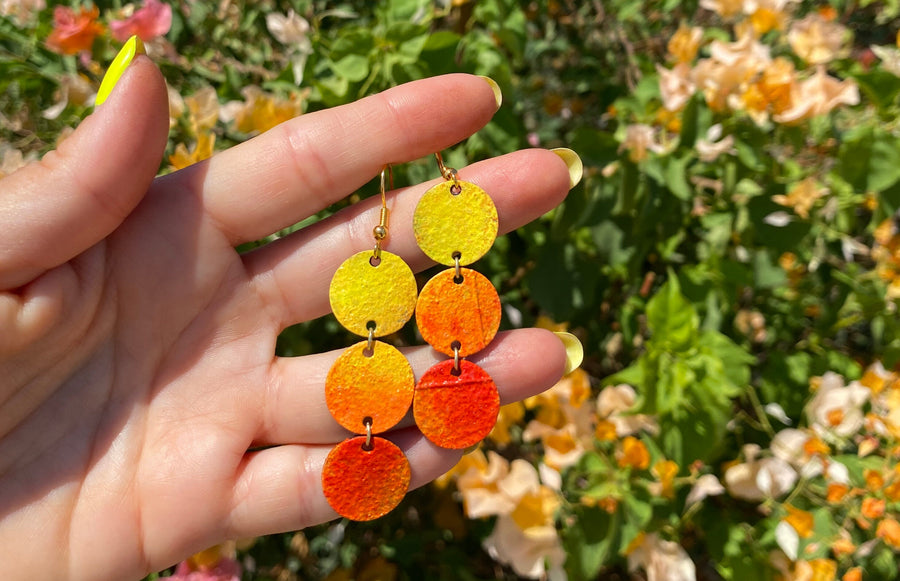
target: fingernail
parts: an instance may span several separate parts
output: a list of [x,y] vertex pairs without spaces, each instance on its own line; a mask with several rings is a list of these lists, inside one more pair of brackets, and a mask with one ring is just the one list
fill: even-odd
[[560,157],[566,164],[569,170],[570,184],[570,189],[574,188],[579,183],[582,178],[583,172],[583,163],[577,153],[570,149],[566,148],[558,148],[550,150]]
[[492,90],[494,94],[496,103],[496,108],[498,109],[501,107],[503,98],[501,90],[498,84],[494,80],[489,77],[485,76],[479,76],[483,79],[488,83]]
[[124,72],[137,55],[146,54],[145,48],[140,38],[136,36],[132,36],[122,47],[110,65],[103,78],[95,100],[95,106],[101,105],[109,96],[115,87]]
[[564,374],[566,375],[572,372],[580,366],[583,360],[583,346],[576,336],[567,332],[553,332],[562,342],[566,350],[566,365]]

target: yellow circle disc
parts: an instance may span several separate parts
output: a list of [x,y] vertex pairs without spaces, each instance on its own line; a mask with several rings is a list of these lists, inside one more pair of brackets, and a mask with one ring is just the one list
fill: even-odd
[[483,190],[474,184],[462,181],[445,181],[433,187],[426,192],[416,207],[413,226],[418,245],[429,258],[443,265],[455,266],[454,254],[459,252],[460,264],[467,265],[476,261],[488,251],[496,238],[498,230],[498,214],[493,201]]
[[416,302],[417,287],[414,276],[409,266],[397,255],[382,251],[380,261],[375,261],[372,251],[363,251],[348,258],[338,269],[332,279],[329,291],[330,304],[337,320],[350,331],[367,338],[370,324],[374,324],[374,337],[380,337],[398,331],[412,316]]

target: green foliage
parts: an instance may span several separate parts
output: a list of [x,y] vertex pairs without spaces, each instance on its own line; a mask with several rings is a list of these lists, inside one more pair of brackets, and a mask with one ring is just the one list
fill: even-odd
[[750,382],[750,365],[756,360],[719,331],[701,329],[697,311],[681,292],[677,277],[670,273],[669,279],[646,305],[647,325],[650,337],[645,344],[645,350],[631,366],[603,381],[608,384],[627,383],[636,387],[641,395],[640,403],[635,411],[655,415],[666,429],[657,437],[664,455],[682,466],[696,460],[711,461],[723,441],[725,427],[731,414],[732,401]]

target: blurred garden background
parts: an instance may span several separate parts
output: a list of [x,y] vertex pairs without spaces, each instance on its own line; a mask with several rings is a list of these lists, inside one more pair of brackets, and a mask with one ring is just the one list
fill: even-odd
[[[571,579],[860,581],[896,579],[900,554],[900,188],[898,0],[803,2],[787,0],[530,0],[246,1],[139,0],[135,3],[0,0],[0,177],[51,150],[89,113],[103,72],[126,38],[138,34],[169,82],[171,131],[162,173],[177,170],[298,115],[348,102],[413,79],[459,71],[491,76],[503,89],[504,104],[490,125],[444,155],[453,167],[527,147],[570,147],[584,160],[584,178],[560,208],[500,240],[478,266],[501,292],[505,328],[536,325],[575,333],[585,345],[585,364],[543,395],[504,408],[492,436],[436,484],[411,493],[393,513],[369,524],[338,521],[293,533],[241,540],[208,550],[159,575],[196,580],[380,580]],[[330,316],[288,329],[280,339],[280,355],[298,355],[345,347],[354,341]],[[433,158],[394,168],[398,187],[438,176]],[[411,327],[392,338],[394,344],[422,344]],[[378,191],[376,180],[343,204]]]

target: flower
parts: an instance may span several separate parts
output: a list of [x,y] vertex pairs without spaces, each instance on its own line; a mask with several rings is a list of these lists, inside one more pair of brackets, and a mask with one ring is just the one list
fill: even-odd
[[789,463],[779,457],[763,457],[757,461],[758,447],[747,445],[744,453],[747,458],[746,462],[733,465],[727,469],[724,476],[726,486],[730,495],[734,497],[752,501],[758,501],[770,498],[777,498],[791,490],[796,482],[798,477],[797,473]]
[[280,124],[301,114],[303,105],[303,95],[299,93],[292,93],[288,99],[282,99],[255,86],[249,86],[242,89],[241,93],[245,98],[245,102],[235,101],[229,102],[220,110],[220,120],[227,122],[233,121],[237,130],[248,134],[262,133]]
[[[527,578],[536,579],[547,578],[553,581],[561,581],[567,578],[562,568],[566,555],[555,527],[550,525],[537,526],[526,529],[521,529],[509,515],[499,517],[491,534],[483,542],[484,548],[492,558],[501,563],[509,565],[517,575]],[[548,571],[546,565],[550,565]]]
[[520,402],[513,402],[513,403],[505,405],[500,408],[497,421],[494,427],[487,437],[501,446],[508,445],[512,440],[510,432],[510,427],[517,424],[523,420],[525,412],[524,405]]
[[241,565],[231,557],[234,551],[233,543],[225,545],[218,545],[197,553],[176,566],[175,572],[168,578],[176,581],[241,581]]
[[796,214],[805,219],[809,218],[809,212],[817,200],[828,193],[827,188],[820,186],[816,179],[812,177],[808,177],[795,185],[786,195],[777,194],[772,196],[772,200],[779,204],[793,209]]
[[730,19],[742,13],[743,5],[743,0],[700,0],[700,7],[714,12],[724,19]]
[[880,539],[886,544],[894,549],[900,550],[900,523],[896,520],[892,518],[886,518],[879,523],[876,530],[876,537]]
[[828,436],[848,437],[856,433],[864,425],[864,415],[861,407],[869,400],[869,390],[857,382],[845,386],[842,377],[832,372],[827,372],[822,378],[821,384],[810,401],[806,404],[804,411],[813,430],[823,437]]
[[818,66],[813,76],[801,82],[793,84],[791,88],[791,106],[779,113],[772,116],[776,122],[789,124],[820,115],[827,114],[839,105],[857,105],[859,101],[859,90],[857,85],[851,80],[840,81],[828,75],[824,67]]
[[726,491],[717,477],[712,474],[706,474],[699,477],[688,494],[685,501],[685,506],[689,507],[709,496],[720,495]]
[[[708,129],[705,138],[698,138],[695,144],[699,159],[705,162],[713,162],[720,156],[724,154],[732,155],[736,153],[734,146],[734,137],[729,135],[722,138],[722,124],[715,124]],[[761,342],[765,339],[765,329],[764,318],[757,327],[754,323],[754,329],[756,333],[754,341]],[[750,311],[743,310],[739,312],[739,316],[745,316],[740,313],[750,313]],[[753,311],[754,315],[763,316],[756,311]],[[736,325],[739,324],[736,317]]]
[[659,482],[649,484],[649,489],[652,494],[665,498],[670,499],[674,498],[675,491],[674,488],[674,480],[678,473],[679,468],[676,462],[669,460],[662,460],[655,463],[650,472],[658,478]]
[[12,17],[17,26],[22,27],[34,21],[38,13],[43,10],[46,6],[45,0],[0,0],[0,16]]
[[691,78],[691,71],[687,63],[679,62],[671,71],[657,64],[656,67],[659,77],[660,92],[664,108],[669,111],[680,111],[686,104],[696,90],[696,86]]
[[616,452],[617,461],[618,465],[623,468],[629,467],[630,468],[643,470],[648,468],[650,464],[650,456],[645,444],[633,436],[628,436],[622,442],[621,448]]
[[628,150],[631,161],[637,163],[646,159],[649,151],[659,154],[665,151],[662,145],[656,141],[656,130],[651,126],[644,124],[631,124],[626,127],[625,132],[625,137],[618,151]]
[[70,104],[78,106],[84,106],[92,102],[96,95],[96,89],[92,83],[84,75],[78,74],[67,74],[60,77],[60,86],[54,96],[56,101],[55,104],[43,111],[41,116],[47,119],[56,119],[65,109]]
[[699,27],[689,27],[682,23],[669,41],[667,47],[669,54],[674,58],[677,63],[687,63],[691,61],[695,58],[701,42],[703,33],[703,29]]
[[181,143],[177,145],[173,154],[169,157],[169,161],[175,170],[181,169],[208,158],[212,156],[215,142],[215,134],[211,133],[204,133],[198,136],[195,146],[189,151],[185,145]]
[[813,12],[802,19],[793,23],[787,35],[788,42],[795,53],[802,59],[810,64],[825,64],[835,59],[841,51],[847,32],[846,28],[837,22],[827,20],[817,13]]
[[682,547],[677,542],[661,540],[657,533],[651,533],[643,536],[640,540],[640,544],[630,551],[627,556],[629,573],[640,569],[644,569],[648,581],[696,581],[696,569],[693,562]]
[[124,42],[132,36],[137,36],[144,41],[149,41],[157,37],[165,35],[170,30],[172,22],[172,7],[158,0],[146,0],[141,8],[133,11],[125,20],[114,20],[110,22],[110,30],[113,37],[120,42]]
[[295,13],[293,9],[290,9],[287,14],[282,14],[273,12],[266,15],[266,22],[267,28],[272,36],[281,43],[287,46],[298,45],[306,45],[310,43],[308,36],[310,26],[307,20]]
[[205,86],[183,100],[188,112],[188,123],[192,132],[197,135],[210,131],[217,123],[220,113],[220,109],[217,94],[214,88],[210,86]]
[[618,436],[622,437],[635,434],[643,430],[653,434],[659,430],[656,422],[650,415],[629,413],[636,404],[636,394],[632,386],[624,384],[609,386],[603,389],[597,397],[596,412],[601,421],[605,420],[612,423]]
[[95,37],[103,33],[105,27],[96,20],[99,16],[99,10],[95,5],[89,9],[83,7],[77,11],[69,7],[57,5],[54,10],[54,27],[47,39],[46,44],[52,50],[61,54],[69,55],[91,50]]
[[881,61],[881,68],[896,76],[900,76],[900,50],[894,47],[874,45],[870,47],[872,51]]
[[783,520],[790,525],[797,533],[801,538],[808,538],[812,536],[814,521],[812,513],[794,507],[786,503],[783,507],[787,510],[788,514]]

